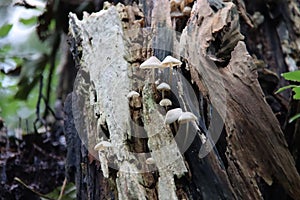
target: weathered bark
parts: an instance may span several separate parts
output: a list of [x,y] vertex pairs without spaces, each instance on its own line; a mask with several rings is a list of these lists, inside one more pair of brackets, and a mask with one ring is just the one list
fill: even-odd
[[[177,199],[268,199],[268,190],[271,185],[278,185],[295,200],[300,198],[300,178],[277,119],[265,100],[257,78],[257,68],[247,50],[239,29],[240,25],[238,10],[247,21],[247,15],[241,11],[241,7],[229,2],[199,0],[194,4],[191,16],[181,36],[177,38],[171,28],[184,18],[171,17],[169,1],[163,0],[159,2],[146,1],[142,2],[143,13],[138,9],[137,5],[125,6],[119,4],[99,13],[85,16],[80,22],[75,15],[70,15],[70,32],[76,46],[73,53],[80,62],[80,70],[77,76],[73,94],[67,98],[65,110],[68,117],[66,121],[66,133],[69,144],[68,174],[75,173],[79,199]],[[192,111],[199,119],[193,126],[170,126],[163,123],[166,110],[157,105],[161,96],[149,79],[150,75],[136,66],[153,54],[162,59],[171,52],[183,59],[185,65],[175,71],[171,85],[172,91],[168,96],[173,102],[173,107],[180,107],[185,111]],[[109,141],[113,146],[98,154],[92,148],[101,140]],[[186,149],[179,134],[182,128],[187,128],[192,140]],[[137,91],[141,94],[138,104],[131,104],[126,96],[131,89]],[[160,80],[168,80],[168,73],[156,74]],[[155,161],[154,165],[144,164],[150,155]],[[71,147],[76,153],[76,157],[72,161]],[[195,98],[188,90],[192,90],[199,96]],[[204,133],[208,139],[205,143],[201,138]],[[222,131],[217,147],[213,147]],[[140,29],[147,25],[153,29]],[[204,102],[196,106],[195,101]],[[186,5],[191,5],[191,1],[186,1]],[[101,166],[101,171],[96,170]]]

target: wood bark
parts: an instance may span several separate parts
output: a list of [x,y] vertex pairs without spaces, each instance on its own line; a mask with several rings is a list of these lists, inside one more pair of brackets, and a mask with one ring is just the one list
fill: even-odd
[[[108,5],[107,10],[89,15],[85,14],[81,21],[74,15],[70,14],[70,30],[74,56],[78,66],[80,67],[73,93],[69,95],[65,104],[66,119],[65,121],[68,150],[67,170],[70,181],[74,176],[77,187],[77,198],[82,199],[260,199],[275,199],[269,194],[276,190],[284,191],[280,197],[286,198],[286,193],[295,200],[300,198],[300,178],[280,125],[268,104],[258,81],[257,62],[249,53],[240,30],[240,15],[249,26],[254,26],[246,11],[242,1],[230,2],[199,0],[195,2],[184,0],[185,6],[193,6],[191,14],[187,16],[182,14],[172,15],[172,1],[162,0],[160,1],[142,1],[140,6],[134,4],[125,6],[121,4],[114,6]],[[188,132],[195,135],[186,150],[176,135],[177,126],[163,124],[166,110],[157,105],[162,96],[148,77],[151,77],[149,73],[138,68],[141,63],[151,55],[156,55],[160,60],[171,53],[182,58],[183,66],[174,71],[171,84],[172,92],[166,95],[172,100],[174,108],[179,106],[185,111],[191,111],[196,114],[199,120],[194,125],[189,127]],[[112,146],[99,154],[92,148],[103,139],[111,142]],[[132,90],[139,92],[141,96],[133,103],[125,97]],[[169,79],[168,73],[160,73],[156,71],[155,76],[164,81]],[[145,164],[149,154],[156,162],[153,166]],[[174,29],[183,33],[178,37],[174,33]],[[205,135],[208,141],[201,140],[201,135]],[[189,90],[198,95],[196,99]],[[160,150],[167,146],[167,151]]]

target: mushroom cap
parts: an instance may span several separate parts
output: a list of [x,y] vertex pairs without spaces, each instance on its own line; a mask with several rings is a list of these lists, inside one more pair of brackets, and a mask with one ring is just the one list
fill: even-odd
[[165,118],[165,122],[163,123],[167,124],[170,124],[174,122],[180,117],[182,113],[182,109],[180,108],[174,108],[176,109],[169,110],[167,113]]
[[173,66],[171,67],[175,66],[183,64],[182,63],[181,61],[171,56],[167,56],[162,62],[162,65],[166,67]]
[[132,91],[128,93],[127,98],[129,99],[134,97],[138,97],[141,95],[139,93],[135,91]]
[[163,107],[170,106],[172,105],[172,102],[168,99],[162,99],[159,104],[161,106],[165,106]]
[[196,121],[197,119],[197,118],[193,113],[189,112],[183,112],[178,119],[178,122],[182,123],[186,123],[190,121]]
[[145,163],[146,161],[146,164],[151,165],[149,164],[154,164],[155,162],[155,161],[152,157],[148,157],[150,158],[146,159]]
[[149,58],[140,65],[140,68],[143,69],[161,68],[162,67],[162,63],[161,62],[157,57],[153,56],[152,56]]
[[183,14],[182,13],[178,11],[173,11],[175,12],[171,12],[170,16],[172,17],[170,18],[178,18],[183,17]]
[[169,86],[167,83],[163,82],[161,83],[157,86],[157,90],[171,90],[170,84]]
[[192,8],[188,6],[184,7],[183,11],[182,11],[184,15],[190,15]]
[[99,142],[99,143],[95,145],[94,150],[99,150],[97,151],[105,150],[107,148],[112,146],[112,144],[110,142],[106,141],[103,141]]

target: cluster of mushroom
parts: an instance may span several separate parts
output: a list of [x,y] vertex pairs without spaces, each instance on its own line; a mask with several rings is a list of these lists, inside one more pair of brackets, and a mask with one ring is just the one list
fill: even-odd
[[[140,67],[142,69],[152,69],[152,78],[154,83],[155,77],[155,69],[159,69],[170,68],[169,82],[171,83],[172,79],[172,68],[175,66],[183,64],[181,62],[181,61],[171,56],[167,56],[162,62],[156,57],[155,56],[151,56],[151,57],[141,64]],[[166,91],[170,91],[171,89],[170,85],[164,82],[161,82],[163,83],[158,84],[157,89],[159,91],[162,93],[162,99],[159,104],[167,109],[167,107],[172,105],[172,103],[169,99],[165,98],[165,93]]]
[[[165,124],[169,124],[173,123],[177,121],[181,124],[185,123],[192,122],[196,123],[197,119],[197,118],[193,113],[189,112],[183,112],[181,108],[174,108],[176,109],[169,110],[166,115],[165,120]],[[188,130],[188,124],[187,126],[187,132]]]
[[183,63],[179,60],[171,56],[167,56],[162,62],[156,57],[154,56],[152,56],[140,65],[140,69],[152,69],[152,81],[155,82],[155,69],[161,69],[170,68],[170,74],[169,78],[170,84],[172,81],[172,73],[173,67],[177,66],[182,64]]

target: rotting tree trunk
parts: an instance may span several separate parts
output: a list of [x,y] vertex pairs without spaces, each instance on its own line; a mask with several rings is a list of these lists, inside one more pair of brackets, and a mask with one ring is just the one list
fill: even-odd
[[[167,0],[141,2],[144,13],[136,5],[128,6],[119,5],[111,6],[107,10],[85,17],[80,22],[75,15],[70,15],[70,30],[74,49],[73,53],[80,68],[76,81],[73,94],[68,96],[65,104],[66,118],[66,136],[69,149],[67,171],[70,177],[75,177],[78,199],[277,199],[271,193],[277,189],[284,191],[278,200],[287,194],[294,199],[300,199],[300,178],[277,119],[267,103],[257,79],[257,69],[253,59],[249,54],[240,31],[239,13],[247,20],[247,15],[241,9],[241,1],[237,1],[238,8],[234,3],[228,2],[198,0],[194,5],[189,19],[179,38],[172,29],[176,27],[176,31],[182,27],[182,22],[188,18],[184,15],[170,15],[170,4]],[[172,92],[166,95],[173,101],[173,108],[180,107],[185,111],[191,111],[198,117],[198,121],[190,126],[179,124],[165,125],[164,121],[166,110],[158,105],[161,95],[151,81],[149,73],[138,68],[141,63],[154,53],[161,60],[167,55],[180,56],[184,63],[182,67],[174,71],[171,86]],[[98,154],[92,149],[102,139],[108,141],[113,145]],[[127,99],[127,94],[133,90],[139,92],[140,96],[134,103]],[[160,82],[169,80],[169,74],[166,69],[161,73],[155,73]],[[186,134],[184,130],[188,130],[189,144],[183,143]],[[153,157],[155,164],[146,164],[147,157]],[[184,1],[186,5],[192,5],[191,1]],[[213,146],[218,139],[218,148]],[[206,135],[206,142],[200,137]]]

